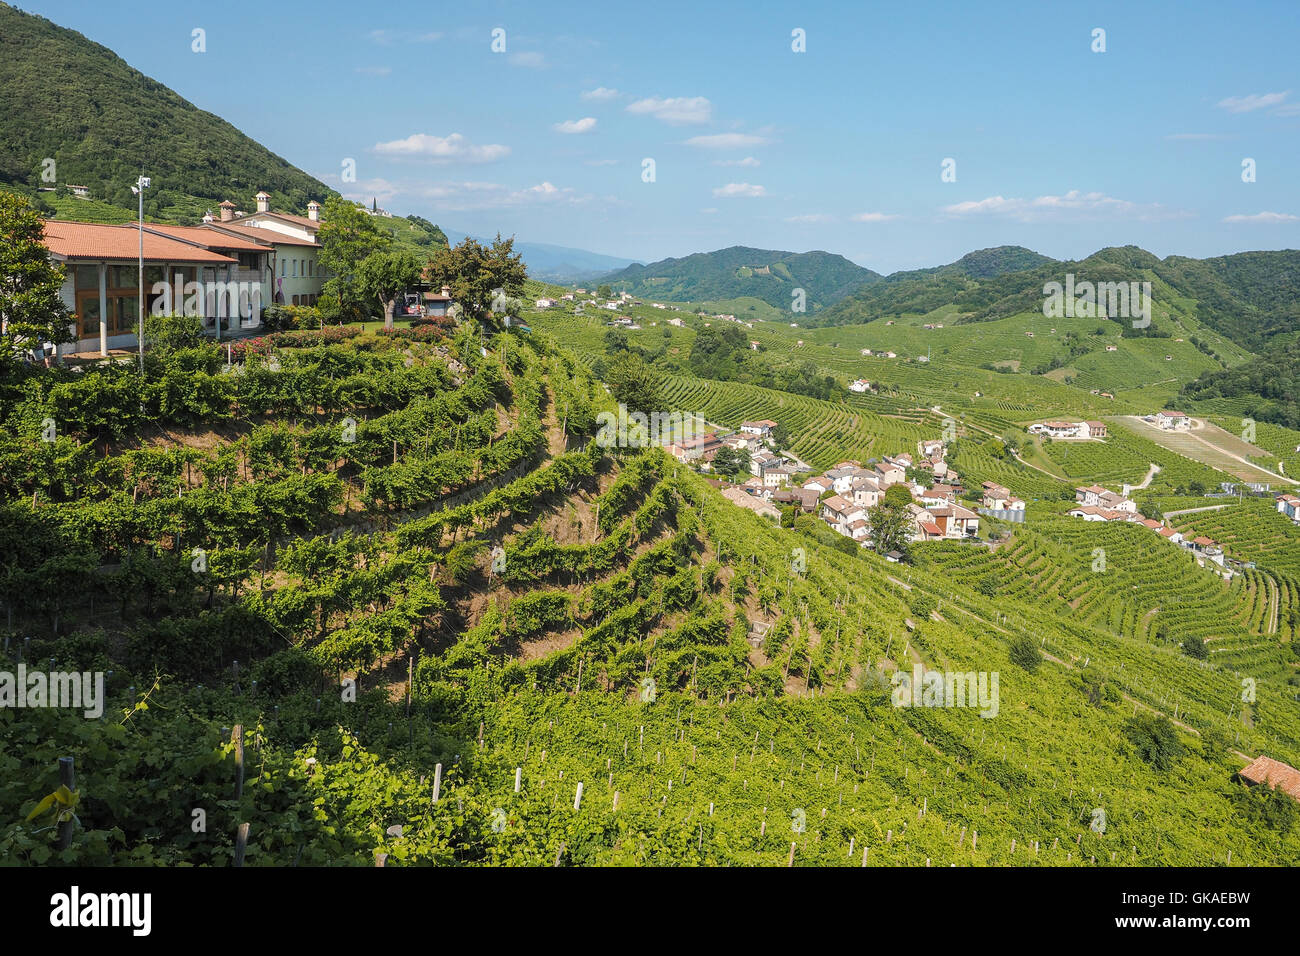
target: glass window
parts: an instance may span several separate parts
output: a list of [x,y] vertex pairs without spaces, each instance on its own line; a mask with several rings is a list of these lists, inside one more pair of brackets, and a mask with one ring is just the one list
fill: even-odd
[[282,259],[280,263],[280,276],[283,278],[286,274],[287,264],[287,260]]
[[108,267],[108,288],[123,288],[135,289],[138,279],[138,264],[130,266],[119,265]]
[[75,288],[80,291],[98,290],[98,277],[99,267],[95,265],[80,265],[75,267]]
[[[145,286],[150,288],[153,284],[164,281],[164,271],[162,266],[152,265],[146,265],[145,270]],[[130,287],[134,288],[134,281]]]

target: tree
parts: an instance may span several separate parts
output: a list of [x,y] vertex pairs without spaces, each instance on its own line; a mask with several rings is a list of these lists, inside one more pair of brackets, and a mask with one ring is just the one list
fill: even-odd
[[405,251],[380,250],[371,253],[358,265],[356,273],[357,285],[362,294],[379,302],[384,314],[385,329],[392,329],[397,297],[419,281],[424,267],[415,254]]
[[64,269],[51,261],[44,243],[44,229],[39,215],[26,198],[12,193],[0,192],[0,360],[12,360],[25,351],[45,342],[58,344],[74,341],[69,316],[61,297],[61,289],[65,276]]
[[891,499],[890,492],[901,485],[890,486],[882,502],[869,510],[867,516],[870,527],[873,549],[882,554],[891,551],[903,551],[911,538],[911,515],[906,506],[899,503],[897,495]]
[[601,284],[598,288],[596,293],[598,297],[607,299],[612,297],[612,290],[609,284]]
[[204,344],[206,340],[203,332],[202,321],[198,316],[146,314],[145,323],[145,341],[152,351],[159,354],[170,352],[179,349],[193,348]]
[[1035,672],[1041,664],[1043,659],[1039,650],[1033,639],[1027,636],[1022,636],[1013,642],[1010,651],[1011,661],[1031,673]]
[[627,406],[629,412],[640,412],[648,414],[662,409],[663,402],[656,373],[640,356],[629,352],[622,352],[608,362],[605,379],[615,400]]
[[454,248],[440,249],[429,264],[425,275],[433,284],[449,286],[454,299],[469,317],[483,319],[505,305],[501,303],[494,309],[494,300],[522,294],[527,273],[521,257],[513,248],[514,237],[503,240],[499,233],[491,246],[485,246],[468,236]]
[[318,257],[319,266],[332,277],[324,284],[323,293],[337,302],[341,319],[363,314],[365,293],[360,287],[358,273],[362,262],[370,255],[391,245],[392,239],[360,205],[332,196],[325,202],[318,237],[321,247]]
[[1200,638],[1194,637],[1190,637],[1182,642],[1182,650],[1190,657],[1197,660],[1206,660],[1210,656],[1206,642]]
[[717,473],[728,476],[734,476],[748,471],[750,460],[749,454],[742,449],[723,446],[716,454],[712,462],[713,470]]
[[1135,747],[1139,756],[1158,770],[1169,771],[1176,761],[1183,756],[1185,749],[1169,718],[1164,715],[1155,715],[1143,712],[1126,721],[1125,732]]

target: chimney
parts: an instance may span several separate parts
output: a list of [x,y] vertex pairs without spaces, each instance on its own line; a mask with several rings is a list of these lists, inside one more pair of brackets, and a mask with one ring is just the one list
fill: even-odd
[[219,205],[220,211],[220,220],[223,222],[228,222],[234,219],[235,204],[227,199]]
[[264,191],[259,191],[255,196],[257,212],[264,213],[270,211],[270,195]]
[[444,284],[441,288],[441,294],[443,297],[450,298],[451,296],[451,290],[449,285]]
[[307,204],[308,218],[314,222],[319,222],[319,212],[321,205],[317,202],[313,200]]

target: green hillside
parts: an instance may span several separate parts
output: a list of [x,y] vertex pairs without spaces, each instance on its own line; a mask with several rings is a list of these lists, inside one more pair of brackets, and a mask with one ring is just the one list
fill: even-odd
[[259,188],[271,193],[273,208],[304,213],[309,199],[324,200],[332,190],[241,133],[229,123],[193,105],[163,85],[137,71],[110,50],[69,29],[0,2],[0,89],[4,105],[0,112],[0,185],[30,191],[49,184],[41,180],[44,159],[53,158],[59,186],[70,183],[89,187],[91,197],[125,209],[137,208],[129,187],[142,170],[154,181],[144,200],[148,217],[193,223],[223,199],[251,197]]
[[602,281],[638,296],[673,302],[756,298],[789,313],[795,289],[804,289],[806,313],[810,314],[839,301],[861,286],[879,279],[879,274],[854,264],[841,256],[824,252],[792,253],[737,246],[708,253],[698,253],[679,259],[670,258],[646,265],[633,265],[605,277]]

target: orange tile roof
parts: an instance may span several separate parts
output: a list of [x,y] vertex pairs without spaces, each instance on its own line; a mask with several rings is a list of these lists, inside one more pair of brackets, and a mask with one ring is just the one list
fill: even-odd
[[250,252],[267,252],[266,246],[251,241],[195,226],[183,226],[145,223],[146,232],[164,233],[168,236],[211,249],[223,249]]
[[1280,788],[1295,799],[1300,800],[1300,770],[1266,756],[1261,755],[1239,772],[1240,776],[1256,784],[1268,783],[1270,787]]
[[[44,225],[46,246],[52,255],[62,258],[110,259],[136,261],[140,254],[140,233],[137,225],[110,225],[69,221],[45,220]],[[143,259],[152,262],[197,262],[231,264],[235,259],[167,237],[154,234],[146,231],[143,236]]]
[[319,244],[313,241],[299,238],[267,228],[247,225],[243,225],[241,221],[227,222],[214,222],[199,228],[218,230],[268,244],[301,246],[319,248]]

